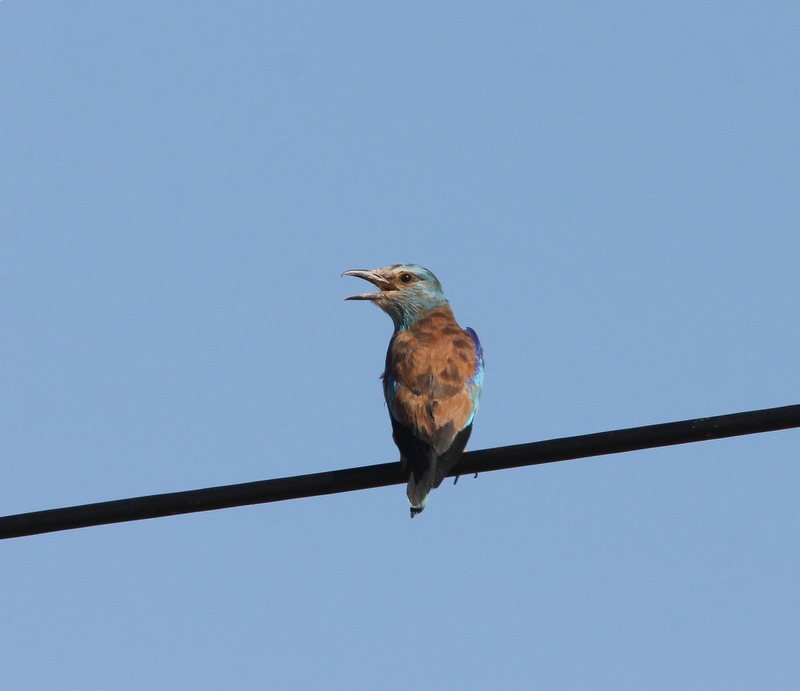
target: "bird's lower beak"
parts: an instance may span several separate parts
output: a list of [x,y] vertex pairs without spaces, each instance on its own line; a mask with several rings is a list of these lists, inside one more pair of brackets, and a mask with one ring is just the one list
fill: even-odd
[[350,270],[343,272],[342,276],[352,276],[364,279],[372,283],[382,290],[375,292],[371,292],[359,294],[347,297],[345,300],[374,300],[379,298],[383,295],[383,291],[389,290],[393,290],[394,286],[388,281],[376,272],[372,270]]

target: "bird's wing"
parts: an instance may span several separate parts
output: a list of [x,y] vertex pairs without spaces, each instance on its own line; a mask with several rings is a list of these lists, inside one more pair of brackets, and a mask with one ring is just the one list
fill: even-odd
[[463,331],[470,337],[474,347],[475,357],[475,365],[473,373],[467,383],[470,389],[473,405],[470,418],[468,424],[471,424],[478,409],[483,385],[484,365],[483,350],[476,332],[472,328],[468,327]]

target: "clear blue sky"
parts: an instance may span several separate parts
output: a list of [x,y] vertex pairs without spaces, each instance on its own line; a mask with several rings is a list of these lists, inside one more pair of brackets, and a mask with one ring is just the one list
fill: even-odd
[[[0,515],[396,460],[378,379],[392,324],[378,309],[342,299],[361,287],[341,271],[415,261],[437,273],[462,325],[475,327],[486,349],[486,381],[471,449],[800,402],[800,6],[795,2],[555,2],[27,3],[0,2]],[[488,474],[438,488],[424,514],[412,522],[400,487],[0,542],[0,689],[327,689],[609,689],[786,689],[800,686],[800,431],[788,432]]]

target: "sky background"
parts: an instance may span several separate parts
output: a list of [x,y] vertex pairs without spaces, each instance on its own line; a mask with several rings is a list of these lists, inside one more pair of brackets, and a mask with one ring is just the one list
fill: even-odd
[[[342,301],[363,286],[341,271],[414,261],[436,272],[462,325],[475,327],[485,347],[486,383],[470,446],[474,449],[800,402],[800,6],[795,2],[239,2],[34,3],[0,2],[0,515],[397,460],[378,378],[392,326],[372,305]],[[0,689],[565,689],[779,689],[800,688],[800,431],[791,431],[480,475],[438,488],[423,515],[411,522],[402,486],[0,542]]]

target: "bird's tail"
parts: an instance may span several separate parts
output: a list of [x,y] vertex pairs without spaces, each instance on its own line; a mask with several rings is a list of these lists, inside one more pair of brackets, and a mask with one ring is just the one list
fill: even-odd
[[412,518],[423,511],[428,501],[431,489],[434,481],[436,469],[436,455],[434,453],[430,463],[421,475],[417,476],[414,472],[410,472],[407,490],[407,494],[410,506],[410,513]]

